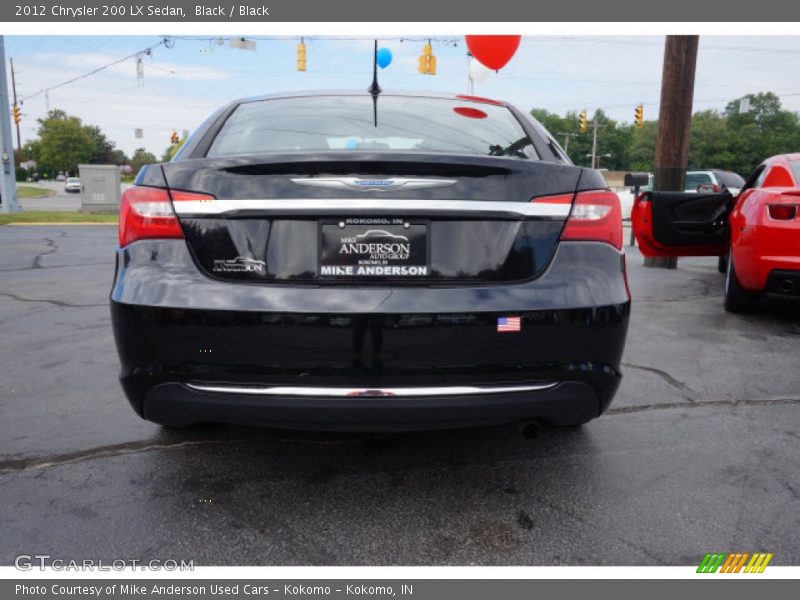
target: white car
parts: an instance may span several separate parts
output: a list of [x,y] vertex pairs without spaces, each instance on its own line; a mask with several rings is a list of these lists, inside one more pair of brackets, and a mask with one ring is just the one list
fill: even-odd
[[65,186],[65,191],[69,193],[79,193],[81,190],[81,186],[80,179],[76,177],[70,177],[66,179]]
[[696,171],[687,171],[685,179],[685,192],[695,192],[712,193],[727,190],[732,196],[736,196],[741,190],[745,182],[743,178],[735,172],[719,170],[700,170]]

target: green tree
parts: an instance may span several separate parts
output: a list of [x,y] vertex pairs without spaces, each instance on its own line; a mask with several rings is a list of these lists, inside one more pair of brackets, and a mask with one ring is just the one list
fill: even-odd
[[631,125],[631,139],[627,154],[628,158],[627,170],[642,172],[652,172],[654,163],[655,148],[658,126],[657,121],[644,121],[641,129]]
[[43,166],[41,160],[40,144],[39,140],[28,140],[22,147],[18,154],[19,157],[16,162],[17,165],[25,161],[32,160],[37,163],[37,167],[36,171],[40,176],[44,177],[49,174]]
[[735,143],[731,135],[728,120],[723,114],[713,110],[707,110],[693,114],[690,141],[688,167],[692,169],[719,168],[729,168],[736,163]]
[[[599,108],[590,119],[588,135],[590,142],[589,153],[591,153],[591,140],[593,119],[597,121],[598,132],[597,137],[597,143],[598,167],[613,170],[623,170],[628,168],[628,154],[632,136],[632,128],[628,126],[621,126],[615,121],[610,118]],[[587,158],[587,164],[591,164],[591,158]]]
[[137,148],[131,158],[130,162],[133,174],[138,174],[139,170],[145,165],[156,163],[157,159],[155,155],[144,148]]
[[111,159],[110,163],[119,166],[127,164],[131,161],[122,149],[115,148],[111,154]]
[[94,151],[88,162],[92,164],[114,164],[114,156],[115,146],[114,142],[108,140],[104,133],[96,126],[90,125],[86,126],[86,130],[93,139]]
[[171,161],[180,148],[182,147],[186,140],[185,138],[181,138],[178,142],[167,147],[163,153],[161,159],[162,162],[167,162]]
[[49,112],[47,117],[38,121],[40,125],[38,132],[39,138],[38,152],[40,165],[45,169],[52,171],[63,171],[70,174],[76,174],[78,165],[89,161],[96,151],[95,140],[92,135],[77,117],[67,115],[64,111],[57,109]]
[[[762,160],[772,155],[800,151],[800,117],[797,113],[783,109],[779,97],[769,91],[748,95],[750,107],[747,111],[740,111],[740,99],[731,100],[722,112],[711,110],[699,111],[693,115],[689,154],[689,169],[717,168],[736,171],[746,177]],[[568,153],[576,165],[589,166],[592,143],[592,119],[596,117],[598,125],[597,153],[600,157],[600,166],[613,170],[653,171],[658,121],[645,121],[642,128],[612,120],[601,110],[589,116],[589,130],[585,135],[578,132],[578,113],[569,112],[562,116],[543,109],[534,109],[530,112],[564,145],[568,136]]]
[[556,138],[576,165],[588,166],[591,160],[585,156],[591,152],[591,133],[579,133],[579,115],[575,112],[567,112],[563,117],[543,109],[534,108],[529,113],[537,120]]
[[730,136],[731,163],[727,167],[744,175],[748,174],[761,162],[766,158],[773,155],[797,151],[800,147],[800,120],[797,113],[784,110],[778,96],[771,92],[762,92],[748,95],[750,107],[748,111],[740,111],[742,98],[733,100],[726,105],[725,115]]
[[597,110],[594,115],[589,115],[589,130],[585,133],[580,132],[579,114],[575,112],[567,112],[563,118],[544,109],[531,109],[530,114],[555,136],[561,145],[566,147],[567,153],[576,165],[590,166],[593,140],[593,119],[597,120],[598,129],[597,148],[599,167],[614,170],[626,168],[632,133],[629,127],[624,127],[608,117],[602,110]]

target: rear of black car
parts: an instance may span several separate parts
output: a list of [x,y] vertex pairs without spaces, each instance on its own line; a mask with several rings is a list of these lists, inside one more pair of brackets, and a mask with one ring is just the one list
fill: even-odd
[[114,331],[122,366],[121,383],[135,411],[146,419],[175,426],[210,421],[310,428],[416,428],[536,420],[575,425],[596,417],[609,405],[618,385],[630,304],[625,273],[619,204],[598,172],[573,166],[542,126],[506,105],[478,98],[333,93],[261,98],[233,103],[204,123],[173,162],[145,167],[122,199],[116,278],[111,298]]

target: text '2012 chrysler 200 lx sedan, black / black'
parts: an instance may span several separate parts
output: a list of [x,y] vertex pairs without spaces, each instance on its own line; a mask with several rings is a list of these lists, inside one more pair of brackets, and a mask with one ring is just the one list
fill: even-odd
[[407,429],[534,421],[565,425],[584,423],[604,412],[618,387],[630,306],[624,259],[619,201],[597,171],[574,166],[542,125],[505,103],[476,97],[354,92],[326,92],[263,97],[234,102],[210,117],[186,143],[172,162],[144,167],[122,199],[116,278],[111,296],[112,319],[121,365],[121,383],[136,413],[154,422],[178,426],[207,421],[324,429]]

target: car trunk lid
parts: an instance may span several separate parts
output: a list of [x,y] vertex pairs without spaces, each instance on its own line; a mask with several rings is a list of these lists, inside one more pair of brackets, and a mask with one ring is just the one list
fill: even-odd
[[[571,196],[579,185],[581,169],[572,166],[509,158],[356,152],[313,154],[291,154],[184,160],[162,165],[168,188],[210,195],[208,201],[174,202],[186,239],[198,266],[211,277],[240,282],[289,282],[321,285],[326,283],[435,285],[471,282],[507,282],[534,278],[549,262],[570,207]],[[537,198],[565,194],[566,204],[537,203]]]

